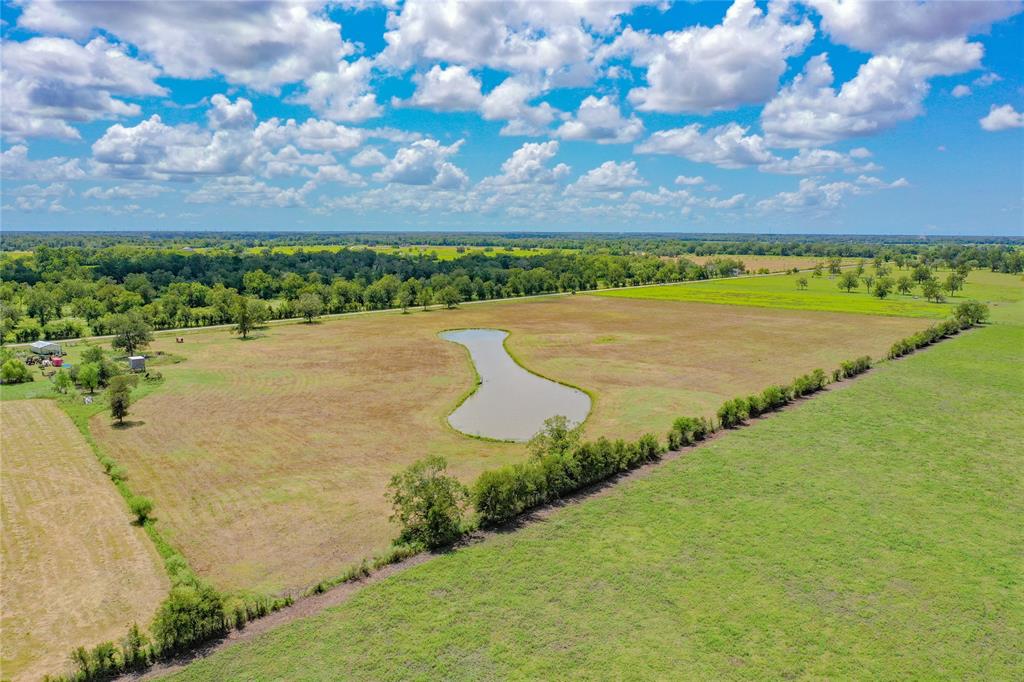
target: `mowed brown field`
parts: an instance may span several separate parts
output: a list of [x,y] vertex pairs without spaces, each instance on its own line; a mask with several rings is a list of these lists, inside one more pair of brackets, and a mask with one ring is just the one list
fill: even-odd
[[[820,263],[827,266],[828,259],[823,257],[801,256],[726,255],[714,255],[700,256],[689,254],[683,257],[701,266],[711,259],[727,258],[736,259],[742,261],[748,271],[753,272],[766,268],[771,272],[785,272],[795,267],[801,269],[811,269]],[[850,258],[843,258],[842,263],[847,264],[855,264],[860,259]]]
[[33,680],[65,669],[72,647],[121,638],[133,622],[147,626],[170,586],[156,551],[142,529],[132,525],[125,504],[73,423],[52,400],[0,401],[0,425],[2,429],[2,543],[0,597],[2,628],[2,679]]
[[272,326],[254,340],[240,341],[223,330],[188,334],[183,345],[161,336],[153,347],[185,356],[185,362],[163,368],[165,385],[132,407],[132,428],[114,429],[105,415],[96,416],[90,426],[103,447],[128,470],[134,491],[154,498],[159,525],[199,572],[223,589],[243,588],[266,592],[303,588],[387,546],[394,533],[384,492],[390,475],[425,455],[444,455],[453,471],[468,483],[482,470],[525,457],[524,445],[481,441],[449,429],[444,418],[473,385],[474,375],[464,348],[437,338],[438,332],[449,328],[496,327],[511,331],[507,346],[528,369],[590,391],[595,405],[585,425],[586,436],[635,437],[648,430],[663,434],[677,415],[711,414],[723,400],[819,367],[830,369],[842,360],[867,353],[880,357],[893,341],[927,325],[919,320],[578,296],[470,305],[456,310],[355,316],[314,325]]

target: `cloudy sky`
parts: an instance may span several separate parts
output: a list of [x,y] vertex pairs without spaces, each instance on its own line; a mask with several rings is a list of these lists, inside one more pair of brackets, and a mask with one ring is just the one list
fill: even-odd
[[1021,2],[859,2],[832,0],[714,3],[568,0],[543,2],[353,1],[334,3],[14,0],[2,5],[2,224],[8,229],[188,229],[235,230],[478,229],[791,232],[1024,235],[1024,17]]

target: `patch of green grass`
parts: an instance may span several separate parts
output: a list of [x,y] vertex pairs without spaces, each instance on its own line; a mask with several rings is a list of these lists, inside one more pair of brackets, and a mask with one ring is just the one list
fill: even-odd
[[[673,285],[603,291],[592,295],[631,298],[697,302],[787,309],[844,312],[875,315],[939,318],[947,317],[956,303],[973,298],[984,301],[1020,301],[1024,295],[1019,276],[976,270],[970,274],[965,289],[941,304],[929,302],[921,296],[894,294],[882,300],[868,293],[863,285],[850,293],[840,290],[836,279],[810,277],[806,274],[769,276],[710,280]],[[797,279],[807,277],[809,287],[804,291],[797,288]],[[895,271],[895,277],[910,273]]]
[[275,630],[188,667],[176,680],[321,679],[406,679],[1024,679],[1024,564],[1024,487],[1021,425],[1024,421],[1024,373],[1020,372],[1024,326],[994,323],[877,369],[863,378],[707,444],[608,494],[556,512],[546,521],[434,559],[363,590],[349,602]]
[[30,367],[35,381],[16,384],[0,385],[0,401],[40,398],[56,397],[52,382],[40,374],[37,367]]

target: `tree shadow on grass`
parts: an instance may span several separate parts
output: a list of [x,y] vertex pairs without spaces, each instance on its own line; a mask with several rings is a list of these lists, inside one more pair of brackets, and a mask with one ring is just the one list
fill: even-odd
[[111,427],[118,430],[126,430],[145,425],[146,422],[143,420],[127,420],[122,422],[114,422]]

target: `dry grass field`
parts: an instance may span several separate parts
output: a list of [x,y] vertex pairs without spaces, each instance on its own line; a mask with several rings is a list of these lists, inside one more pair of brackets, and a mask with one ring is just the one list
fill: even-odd
[[[684,255],[685,258],[699,265],[716,258],[734,258],[742,261],[749,272],[755,272],[765,267],[771,272],[785,272],[795,267],[801,269],[811,269],[821,262],[827,266],[828,259],[808,256],[774,256],[752,255],[738,255],[734,256],[714,255],[701,256],[693,255]],[[856,264],[860,259],[850,258],[842,258],[843,264]]]
[[356,316],[315,324],[272,327],[246,342],[222,330],[187,334],[183,346],[161,336],[153,347],[185,356],[185,362],[163,368],[165,385],[133,406],[130,428],[114,429],[105,414],[95,417],[90,426],[101,445],[129,471],[133,491],[153,497],[161,528],[198,571],[220,587],[272,592],[305,587],[386,546],[394,533],[384,495],[387,480],[396,470],[425,455],[441,454],[460,477],[469,482],[481,470],[525,456],[524,446],[471,439],[448,428],[445,417],[474,383],[465,349],[436,337],[441,329],[496,326],[511,331],[507,346],[530,370],[589,390],[595,407],[585,426],[587,436],[634,437],[647,430],[664,433],[674,416],[711,413],[726,398],[786,380],[815,367],[831,368],[842,360],[867,353],[880,357],[892,341],[924,326],[921,320],[580,296],[466,306],[458,310]]
[[100,467],[81,434],[53,400],[20,400],[0,403],[0,425],[3,434],[1,491],[2,499],[2,554],[0,558],[0,621],[2,625],[2,680],[34,680],[63,668],[73,645],[91,645],[121,637],[132,622],[147,624],[170,586],[156,551],[141,529],[132,525],[125,504]]

